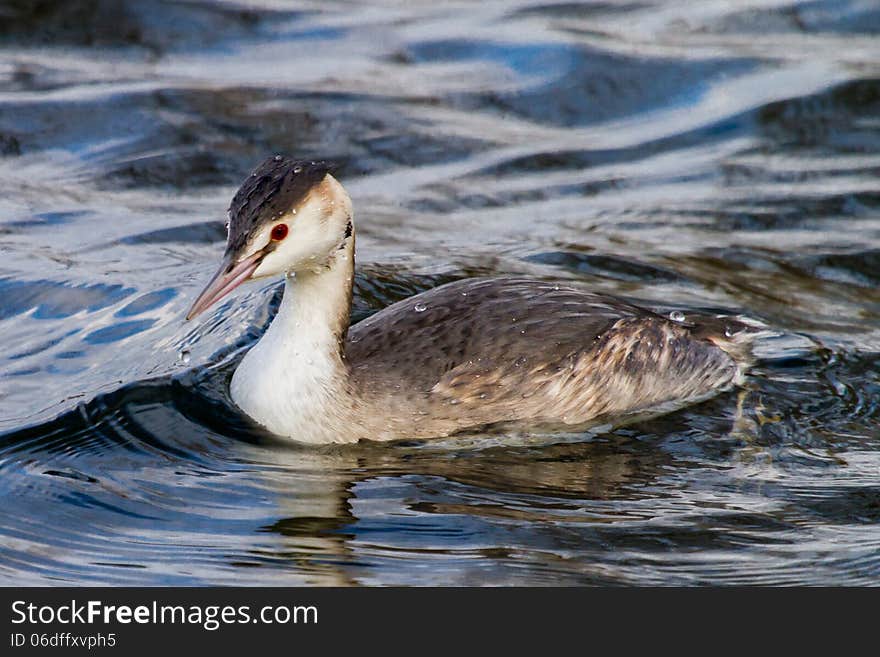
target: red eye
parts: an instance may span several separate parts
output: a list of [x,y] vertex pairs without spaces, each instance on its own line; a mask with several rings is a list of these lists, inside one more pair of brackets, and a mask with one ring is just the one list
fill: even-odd
[[288,232],[288,226],[282,223],[274,226],[271,232],[271,239],[274,241],[281,241],[287,236]]

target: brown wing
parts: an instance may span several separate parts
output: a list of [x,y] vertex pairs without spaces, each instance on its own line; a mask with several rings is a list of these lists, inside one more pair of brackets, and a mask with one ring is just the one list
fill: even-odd
[[350,328],[346,351],[354,382],[365,397],[386,399],[388,404],[435,416],[447,404],[449,417],[470,426],[511,420],[547,419],[580,424],[598,415],[629,412],[675,399],[698,397],[733,380],[738,368],[730,357],[710,341],[695,334],[694,325],[685,326],[615,298],[541,281],[511,278],[467,279],[442,286],[390,306]]
[[349,362],[356,369],[369,368],[371,378],[381,374],[428,392],[451,370],[464,366],[485,367],[490,361],[503,370],[519,367],[522,362],[551,361],[590,342],[594,336],[622,317],[639,315],[648,312],[614,299],[540,281],[509,278],[468,279],[444,285],[394,304],[350,328],[346,351]]

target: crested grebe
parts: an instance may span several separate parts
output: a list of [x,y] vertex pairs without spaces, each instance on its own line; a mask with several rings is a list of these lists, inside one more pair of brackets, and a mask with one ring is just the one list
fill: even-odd
[[748,321],[721,316],[672,312],[669,318],[613,297],[537,280],[511,277],[468,279],[443,285],[394,304],[349,328],[356,241],[351,200],[326,163],[275,156],[261,163],[236,193],[229,209],[227,246],[219,269],[187,313],[190,320],[246,280],[285,275],[283,302],[267,331],[239,364],[231,381],[231,398],[244,412],[273,433],[311,444],[438,437],[497,424],[525,427],[585,425],[596,420],[678,407],[706,398],[741,381],[750,361],[749,345],[760,330]]

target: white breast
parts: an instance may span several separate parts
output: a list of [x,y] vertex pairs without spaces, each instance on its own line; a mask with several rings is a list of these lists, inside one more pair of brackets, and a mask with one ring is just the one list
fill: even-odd
[[[273,433],[307,443],[347,442],[348,437],[345,428],[350,421],[351,406],[339,357],[337,339],[329,329],[325,314],[313,305],[313,291],[291,278],[287,284],[279,312],[262,338],[245,356],[234,373],[230,390],[233,401],[246,413]],[[303,312],[301,305],[312,305],[307,312]]]

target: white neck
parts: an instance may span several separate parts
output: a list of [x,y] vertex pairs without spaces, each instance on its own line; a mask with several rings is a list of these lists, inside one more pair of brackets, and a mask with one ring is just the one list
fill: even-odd
[[231,395],[236,404],[251,417],[274,433],[290,437],[301,442],[320,443],[344,441],[346,425],[352,409],[352,400],[348,390],[343,348],[350,313],[354,250],[353,236],[339,250],[332,254],[328,265],[287,277],[281,305],[269,328],[259,341],[245,356],[234,373],[231,385]]

